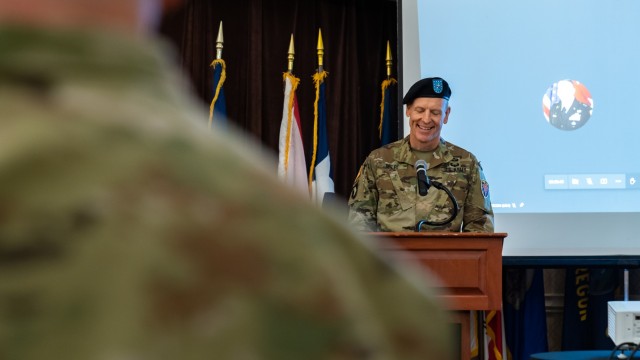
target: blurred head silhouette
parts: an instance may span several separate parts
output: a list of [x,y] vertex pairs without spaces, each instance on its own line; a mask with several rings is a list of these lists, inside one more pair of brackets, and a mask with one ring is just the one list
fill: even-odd
[[27,24],[42,27],[73,28],[80,27],[115,30],[133,33],[146,32],[154,28],[164,11],[169,11],[181,4],[183,0],[48,0],[1,0],[0,5],[0,22],[14,24]]

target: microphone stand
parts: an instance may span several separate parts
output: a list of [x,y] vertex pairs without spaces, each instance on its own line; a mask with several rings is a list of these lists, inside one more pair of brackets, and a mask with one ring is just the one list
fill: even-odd
[[425,220],[421,220],[416,224],[415,231],[420,232],[423,225],[438,226],[445,225],[453,221],[457,215],[459,211],[459,206],[457,201],[453,195],[450,190],[440,183],[436,181],[431,181],[430,184],[440,190],[445,191],[454,206],[453,210],[449,218],[443,221],[432,222]]

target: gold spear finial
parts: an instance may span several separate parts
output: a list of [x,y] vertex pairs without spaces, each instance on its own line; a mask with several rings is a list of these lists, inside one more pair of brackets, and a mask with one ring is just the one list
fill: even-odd
[[222,53],[224,40],[223,37],[223,28],[222,21],[220,21],[219,29],[216,42],[216,59],[222,59]]
[[387,80],[389,79],[391,75],[392,61],[392,57],[390,45],[389,41],[387,41],[386,61],[387,75]]
[[289,44],[288,57],[288,72],[291,73],[292,73],[293,68],[293,64],[295,55],[294,44],[294,39],[293,34],[291,34],[290,45]]
[[318,71],[322,71],[323,69],[323,61],[324,49],[321,32],[321,29],[319,29],[318,42],[317,48],[318,62]]

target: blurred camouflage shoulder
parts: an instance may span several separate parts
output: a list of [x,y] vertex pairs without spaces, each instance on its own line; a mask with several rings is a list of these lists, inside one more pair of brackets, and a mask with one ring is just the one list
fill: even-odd
[[249,140],[236,134],[211,131],[206,126],[206,116],[157,44],[93,33],[56,33],[14,28],[0,30],[0,75],[0,308],[0,359],[103,359],[118,358],[145,359],[420,359],[435,355],[446,359],[449,348],[446,316],[425,285],[429,281],[410,269],[403,277],[396,266],[374,254],[378,251],[277,182],[273,160],[259,155]]

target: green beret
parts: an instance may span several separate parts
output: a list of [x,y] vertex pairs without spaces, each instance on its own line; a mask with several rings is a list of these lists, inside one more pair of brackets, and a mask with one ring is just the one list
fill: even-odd
[[447,82],[443,79],[439,77],[433,77],[431,78],[427,78],[420,80],[410,87],[403,99],[403,104],[408,104],[412,103],[414,99],[421,97],[436,98],[442,98],[448,101],[451,95],[451,90]]

